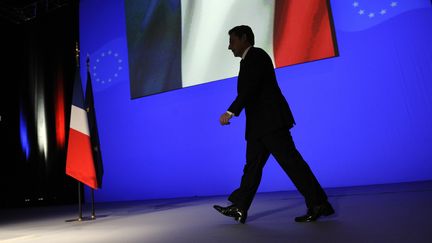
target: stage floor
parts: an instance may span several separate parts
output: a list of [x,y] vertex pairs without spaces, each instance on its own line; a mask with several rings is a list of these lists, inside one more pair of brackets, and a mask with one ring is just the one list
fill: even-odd
[[[432,181],[340,188],[327,188],[329,199],[336,211],[335,215],[313,223],[296,223],[293,219],[306,211],[303,200],[296,191],[264,193],[258,193],[249,212],[249,218],[245,225],[238,224],[232,219],[221,215],[211,207],[215,204],[227,205],[226,196],[185,198],[173,199],[96,204],[98,219],[92,221],[74,222],[64,222],[77,216],[77,206],[64,206],[0,210],[0,242],[123,242],[173,242],[177,243],[204,242],[221,242],[225,243],[238,242],[324,242],[338,243],[367,242],[385,243],[390,242],[432,242]],[[89,214],[89,205],[85,205],[85,214]]]

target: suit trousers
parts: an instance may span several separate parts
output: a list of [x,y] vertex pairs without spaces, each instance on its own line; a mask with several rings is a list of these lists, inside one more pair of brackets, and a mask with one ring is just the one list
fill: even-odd
[[263,168],[271,153],[279,164],[305,199],[306,207],[310,208],[327,202],[327,196],[308,165],[296,148],[290,132],[288,128],[283,128],[256,139],[251,139],[247,140],[246,158],[246,163],[243,170],[243,175],[241,179],[240,187],[229,196],[228,200],[242,209],[247,211],[251,204],[261,181]]

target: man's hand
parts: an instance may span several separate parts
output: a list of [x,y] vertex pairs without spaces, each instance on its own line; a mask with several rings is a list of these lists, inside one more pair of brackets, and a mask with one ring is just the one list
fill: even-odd
[[220,121],[221,125],[229,125],[230,123],[229,121],[232,117],[233,116],[228,113],[226,112],[222,114],[220,118]]

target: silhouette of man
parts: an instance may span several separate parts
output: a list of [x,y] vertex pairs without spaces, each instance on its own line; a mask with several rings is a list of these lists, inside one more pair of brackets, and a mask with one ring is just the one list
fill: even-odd
[[307,210],[307,214],[295,218],[295,222],[309,222],[317,220],[319,217],[333,214],[334,210],[328,201],[327,196],[308,165],[297,150],[290,133],[290,129],[296,124],[288,104],[279,87],[276,78],[272,61],[268,54],[262,49],[254,47],[254,34],[249,26],[242,25],[235,27],[229,31],[229,45],[228,49],[232,51],[235,57],[241,57],[240,68],[237,83],[237,96],[226,112],[221,115],[220,120],[221,125],[228,125],[232,116],[238,116],[244,108],[246,115],[246,128],[245,137],[247,141],[246,160],[240,185],[228,198],[232,205],[225,207],[214,205],[216,210],[226,216],[233,217],[237,222],[246,223],[247,214],[261,180],[263,168],[271,153],[305,199]]

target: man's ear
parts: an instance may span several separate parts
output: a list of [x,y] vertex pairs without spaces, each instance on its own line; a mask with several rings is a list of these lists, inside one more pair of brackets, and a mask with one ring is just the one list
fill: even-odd
[[241,38],[242,41],[244,41],[248,42],[247,35],[245,34],[243,34]]

